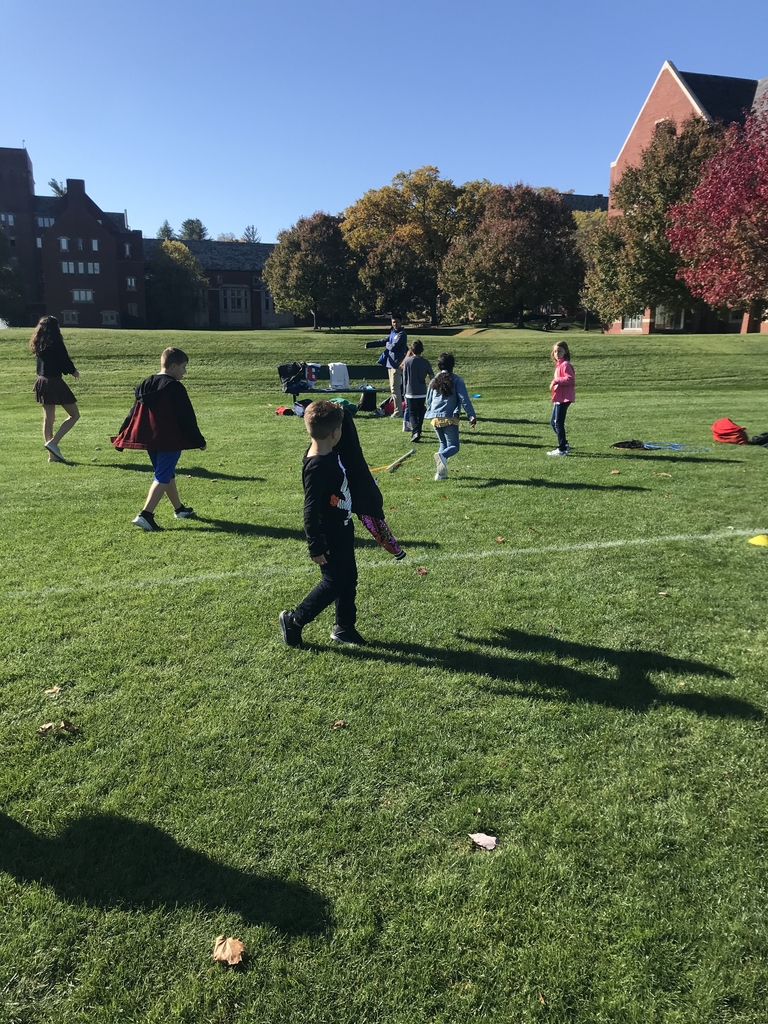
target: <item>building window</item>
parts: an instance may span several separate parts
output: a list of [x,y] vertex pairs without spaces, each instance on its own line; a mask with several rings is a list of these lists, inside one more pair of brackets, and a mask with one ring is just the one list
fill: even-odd
[[729,311],[728,323],[731,324],[741,323],[743,319],[743,311]]
[[78,250],[82,251],[84,247],[84,241],[81,237],[76,240],[76,244],[77,250]]
[[78,325],[78,312],[74,310],[64,310],[62,313],[62,322],[66,325]]
[[69,251],[69,239],[66,237],[59,237],[60,247],[60,251]]
[[130,257],[131,255],[131,245],[128,243],[124,243],[124,253],[125,257]]
[[662,305],[658,305],[655,311],[655,328],[658,330],[682,330],[684,323],[684,311],[679,312],[669,311]]
[[622,330],[642,330],[642,314],[634,316],[624,316],[622,319]]
[[39,235],[36,238],[36,247],[38,248],[42,248],[42,239]]
[[71,261],[62,261],[61,265],[62,269],[62,273],[67,274],[75,274],[75,263]]
[[80,274],[84,274],[85,272],[85,264],[82,262],[78,262],[77,265],[78,273]]
[[100,274],[100,262],[90,262],[87,265],[89,275],[90,274]]
[[138,317],[138,303],[127,303],[127,309],[128,315],[134,317]]
[[9,227],[14,227],[14,215],[10,214],[0,213],[0,226]]
[[136,291],[137,289],[136,281],[136,277],[126,277],[127,286],[127,290],[132,291]]
[[118,312],[106,310],[101,312],[102,321],[102,325],[107,326],[116,326],[118,323]]
[[92,251],[95,251],[93,252],[99,251],[99,243],[98,239],[92,239],[91,242]]
[[37,217],[37,226],[41,228],[47,228],[54,225],[54,218],[48,217]]
[[93,302],[94,298],[94,292],[90,289],[73,289],[72,294],[73,302],[88,303]]

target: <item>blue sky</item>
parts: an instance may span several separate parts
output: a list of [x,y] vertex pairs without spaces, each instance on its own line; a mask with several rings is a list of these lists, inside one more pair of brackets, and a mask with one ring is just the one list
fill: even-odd
[[255,223],[264,241],[316,209],[339,213],[367,190],[388,183],[396,172],[432,163],[456,182],[484,177],[505,184],[521,181],[584,193],[607,192],[609,169],[665,58],[682,70],[754,78],[768,76],[766,0],[735,0],[726,8],[720,0],[649,0],[645,2],[468,0],[283,0],[271,4],[256,0],[130,0],[0,0],[3,58],[0,64],[0,146],[27,146],[34,165],[38,193],[48,194],[48,178],[84,177],[87,191],[103,209],[128,211],[131,226],[151,236],[166,217],[176,228],[185,217],[200,217],[213,236]]

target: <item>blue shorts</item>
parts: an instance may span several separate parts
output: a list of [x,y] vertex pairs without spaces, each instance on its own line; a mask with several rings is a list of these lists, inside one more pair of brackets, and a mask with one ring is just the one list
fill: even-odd
[[157,451],[149,450],[148,453],[155,471],[154,476],[155,481],[162,484],[168,484],[174,479],[176,465],[181,455],[181,451]]

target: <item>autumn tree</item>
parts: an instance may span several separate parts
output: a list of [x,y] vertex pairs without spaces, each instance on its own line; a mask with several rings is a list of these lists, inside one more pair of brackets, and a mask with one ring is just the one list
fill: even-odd
[[202,266],[181,241],[161,240],[155,246],[152,256],[147,265],[147,284],[146,297],[148,320],[152,328],[188,328],[194,326],[195,316],[200,311],[202,291],[208,283]]
[[494,314],[515,311],[521,324],[523,309],[544,305],[571,305],[575,303],[581,283],[583,265],[575,244],[576,227],[572,214],[556,191],[518,184],[510,187],[496,186],[485,197],[483,216],[475,232],[457,237],[444,264],[440,283],[451,296],[449,307],[456,315],[488,320]]
[[199,218],[189,218],[182,222],[179,234],[179,238],[183,240],[202,241],[208,239],[208,233],[207,229]]
[[361,267],[362,303],[372,310],[395,309],[429,315],[433,322],[437,322],[440,290],[439,280],[443,262],[454,238],[477,223],[482,215],[483,195],[492,186],[484,181],[457,186],[450,179],[441,179],[438,167],[424,166],[416,170],[397,174],[390,185],[369,192],[345,211],[342,230]]
[[278,233],[277,243],[264,266],[263,277],[273,297],[276,310],[293,312],[300,316],[313,315],[313,328],[317,331],[319,315],[344,316],[349,310],[356,281],[354,257],[340,228],[340,219],[323,212],[316,212],[310,217],[301,218],[289,229]]
[[688,199],[699,180],[702,164],[717,151],[722,143],[722,127],[692,116],[678,129],[674,122],[667,120],[658,124],[651,145],[643,152],[640,165],[626,170],[612,192],[612,204],[623,215],[611,217],[604,229],[590,238],[587,258],[588,266],[582,304],[596,311],[606,323],[625,315],[637,314],[646,308],[662,304],[669,310],[678,311],[698,305],[679,274],[683,264],[680,255],[672,250],[667,233],[667,216],[671,207]]
[[768,300],[768,111],[747,117],[744,125],[733,123],[726,131],[723,147],[703,164],[701,178],[687,201],[676,204],[669,211],[670,225],[667,232],[673,253],[684,262],[677,274],[692,293],[710,305],[735,309],[750,308],[754,315],[760,316]]

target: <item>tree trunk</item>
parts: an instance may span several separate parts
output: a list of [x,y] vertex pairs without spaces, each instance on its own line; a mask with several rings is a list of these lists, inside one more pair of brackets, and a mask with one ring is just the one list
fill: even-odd
[[524,328],[524,307],[521,305],[519,308],[518,321],[516,327],[520,329]]
[[311,311],[313,319],[313,331],[318,331],[317,320],[317,309],[313,307]]

